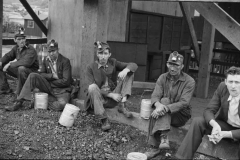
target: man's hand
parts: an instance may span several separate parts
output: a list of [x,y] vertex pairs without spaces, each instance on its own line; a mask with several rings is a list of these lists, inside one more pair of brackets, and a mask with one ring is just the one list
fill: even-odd
[[155,105],[156,108],[155,109],[152,113],[151,116],[154,118],[158,118],[160,116],[164,116],[168,110],[168,107],[167,107],[159,102],[156,102]]
[[126,76],[128,73],[129,72],[131,71],[127,68],[125,68],[125,69],[120,72],[119,71],[118,78],[121,78],[119,79],[124,80]]
[[212,130],[211,135],[213,135],[220,134],[221,130],[221,128],[219,124],[214,120],[212,120],[214,119],[210,120],[209,124],[213,127]]
[[115,93],[110,93],[109,92],[108,97],[113,99],[114,100],[118,102],[120,102],[122,99],[123,98],[121,94]]
[[10,66],[11,62],[8,63],[8,64],[4,66],[3,70],[5,73]]
[[215,144],[219,143],[223,138],[232,138],[232,132],[230,131],[220,131],[219,134],[212,135],[208,135],[209,139],[209,141],[211,141]]
[[55,79],[59,79],[57,73],[55,72],[51,73],[53,74],[53,78]]
[[213,127],[211,133],[211,134],[212,135],[208,136],[210,141],[211,141],[215,144],[219,142],[222,138],[220,134],[221,132],[221,128],[219,124],[213,119],[209,121],[209,124]]

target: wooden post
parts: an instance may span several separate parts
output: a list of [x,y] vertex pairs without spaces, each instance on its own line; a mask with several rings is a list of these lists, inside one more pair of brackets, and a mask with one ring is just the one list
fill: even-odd
[[2,35],[3,21],[3,1],[0,1],[0,34],[1,32],[0,37],[0,59],[2,56]]
[[213,55],[214,38],[215,34],[215,29],[205,18],[204,20],[204,24],[202,40],[203,40],[202,43],[201,53],[199,70],[198,75],[197,91],[197,95],[196,96],[200,98],[207,98],[208,94],[209,83],[210,75],[211,62]]
[[179,2],[182,12],[184,16],[185,17],[188,24],[189,29],[191,36],[192,42],[194,47],[195,55],[198,65],[199,65],[199,62],[200,58],[199,60],[200,54],[199,47],[198,45],[197,38],[194,27],[192,21],[190,13],[190,5],[188,3],[180,2]]

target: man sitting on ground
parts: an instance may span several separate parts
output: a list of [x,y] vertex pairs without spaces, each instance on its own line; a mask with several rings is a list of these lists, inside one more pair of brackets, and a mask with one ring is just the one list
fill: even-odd
[[[211,140],[215,144],[219,143],[224,138],[236,140],[240,141],[240,116],[239,112],[240,108],[239,106],[240,94],[240,67],[231,67],[226,71],[225,78],[225,82],[220,83],[212,98],[204,112],[202,117],[198,117],[194,118],[188,131],[175,156],[179,159],[193,159],[194,154],[198,148],[202,141],[202,137],[207,134],[210,142]],[[238,157],[240,157],[240,147],[238,147]]]
[[63,110],[65,105],[69,102],[70,98],[72,78],[72,70],[70,62],[70,60],[59,53],[58,43],[53,39],[48,42],[48,50],[49,54],[50,55],[45,58],[44,59],[42,67],[40,73],[31,73],[27,79],[25,83],[21,92],[20,93],[14,106],[6,107],[6,110],[13,111],[17,110],[22,107],[23,102],[26,100],[32,101],[32,94],[31,92],[36,88],[38,88],[40,92],[43,92],[48,93],[48,108],[57,111],[61,111]]
[[167,62],[168,72],[161,75],[158,79],[154,90],[151,97],[152,106],[154,110],[151,115],[149,124],[148,137],[148,143],[153,147],[150,151],[145,153],[148,159],[155,157],[159,154],[161,149],[168,149],[170,148],[168,139],[167,134],[169,132],[171,125],[175,127],[180,127],[184,125],[190,119],[191,115],[190,101],[192,97],[195,87],[195,83],[194,79],[182,71],[183,67],[184,67],[183,62],[183,56],[176,51],[171,53]]
[[[17,42],[16,46],[13,47],[10,52],[6,53],[0,60],[0,95],[3,94],[12,92],[7,81],[6,73],[13,77],[18,78],[17,88],[16,91],[16,95],[19,95],[26,80],[29,74],[33,72],[37,72],[38,68],[39,68],[37,52],[36,51],[27,41],[26,43],[26,36],[24,35],[23,28],[21,28],[17,34],[16,33],[14,40],[16,44]],[[16,58],[16,61],[12,61],[15,60]]]
[[[131,91],[134,75],[133,73],[137,70],[138,66],[134,63],[126,63],[115,60],[117,59],[110,58],[111,54],[110,48],[108,44],[99,41],[95,43],[97,50],[96,54],[98,59],[87,67],[87,73],[86,71],[88,82],[89,82],[88,89],[87,97],[85,103],[85,110],[94,109],[94,114],[98,116],[102,123],[102,130],[106,131],[110,129],[110,125],[104,108],[107,107],[114,107],[118,105],[118,111],[124,114],[128,118],[132,117],[132,113],[128,111],[125,107],[126,102],[128,97],[131,95]],[[117,74],[118,71],[120,71],[118,75]]]

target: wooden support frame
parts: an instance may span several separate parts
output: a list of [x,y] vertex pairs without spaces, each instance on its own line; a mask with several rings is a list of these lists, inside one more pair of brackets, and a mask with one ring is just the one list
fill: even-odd
[[210,73],[211,63],[213,55],[213,49],[214,43],[215,29],[205,18],[204,20],[203,37],[202,36],[203,41],[202,44],[200,64],[199,68],[198,77],[197,92],[196,96],[200,98],[207,98],[208,94],[209,82],[210,77]]
[[195,57],[197,61],[198,66],[199,66],[200,56],[200,52],[197,40],[197,38],[194,27],[192,21],[191,16],[189,11],[190,9],[190,5],[186,3],[182,2],[179,2],[182,12],[184,16],[185,17],[188,24],[189,29],[191,36],[192,41],[194,48]]
[[205,19],[209,22],[223,35],[239,50],[240,50],[240,24],[237,22],[220,7],[216,4],[214,3],[210,3],[192,2],[184,2],[187,3],[197,10]]
[[47,36],[48,29],[46,27],[35,13],[31,7],[26,0],[19,0],[22,4],[33,19],[34,21],[46,36]]

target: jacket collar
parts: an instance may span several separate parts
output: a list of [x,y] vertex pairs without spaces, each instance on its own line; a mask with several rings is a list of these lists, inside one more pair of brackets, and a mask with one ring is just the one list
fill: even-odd
[[101,67],[106,68],[108,68],[108,61],[106,65],[102,65],[97,61],[99,60],[94,61],[97,63],[98,67],[99,70]]

